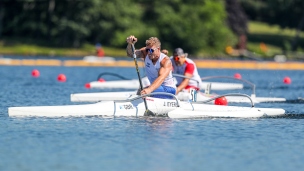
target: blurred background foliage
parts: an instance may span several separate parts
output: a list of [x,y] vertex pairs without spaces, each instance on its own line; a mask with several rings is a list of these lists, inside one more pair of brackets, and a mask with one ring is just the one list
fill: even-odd
[[94,44],[100,42],[105,49],[106,55],[119,56],[124,56],[125,41],[126,37],[132,34],[138,37],[139,41],[136,46],[139,47],[143,46],[146,39],[153,36],[160,38],[162,47],[170,51],[177,47],[181,47],[192,56],[201,57],[233,56],[242,55],[236,50],[250,50],[263,57],[269,57],[275,54],[286,53],[290,51],[296,51],[301,52],[304,46],[303,36],[304,14],[304,1],[299,0],[179,0],[52,0],[0,0],[0,53],[42,54],[47,55],[64,55],[81,56],[90,53],[94,53]]

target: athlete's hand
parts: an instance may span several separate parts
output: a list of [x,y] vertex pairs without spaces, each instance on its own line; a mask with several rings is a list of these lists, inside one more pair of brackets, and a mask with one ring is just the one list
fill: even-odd
[[141,91],[141,95],[150,94],[152,91],[148,88],[146,88]]
[[137,38],[133,35],[130,35],[129,38],[128,36],[126,40],[128,44],[135,44],[137,42]]
[[164,49],[160,51],[166,55],[168,55],[168,50]]

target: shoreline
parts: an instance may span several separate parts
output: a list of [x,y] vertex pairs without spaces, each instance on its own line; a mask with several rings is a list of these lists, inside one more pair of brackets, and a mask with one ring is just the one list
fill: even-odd
[[[194,59],[193,61],[197,64],[197,68],[214,69],[248,69],[271,70],[304,70],[304,62],[282,62],[282,63],[271,61],[255,61],[233,60],[232,61],[226,60],[198,60]],[[0,66],[54,66],[77,67],[134,67],[134,61],[122,60],[113,61],[105,62],[88,62],[81,60],[69,60],[47,59],[20,59],[0,58]],[[138,66],[143,67],[143,62],[138,60]]]

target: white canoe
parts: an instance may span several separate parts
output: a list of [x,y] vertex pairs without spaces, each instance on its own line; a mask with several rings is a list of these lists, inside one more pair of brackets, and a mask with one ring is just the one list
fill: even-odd
[[[252,91],[251,98],[254,103],[273,102],[284,102],[288,101],[284,98],[270,97],[257,97],[255,91],[256,93],[256,85],[251,82],[247,80],[242,79],[228,76],[208,76],[210,77],[205,77],[201,78],[202,80],[217,79],[231,79],[235,80],[240,81],[247,84],[248,85],[252,88]],[[230,96],[226,98],[228,101],[237,103],[242,102],[250,102],[250,99],[246,98],[247,97],[237,96]],[[201,97],[208,96],[216,96],[216,94],[212,95],[206,95],[206,94]],[[208,89],[208,94],[210,94],[210,92]],[[213,86],[212,84],[211,88]]]
[[74,102],[93,102],[106,101],[123,100],[124,100],[133,96],[136,96],[136,91],[127,91],[125,92],[109,92],[91,93],[79,93],[71,94],[70,97],[71,101]]
[[[251,97],[254,103],[261,103],[278,102],[285,102],[286,100],[285,98],[273,97],[256,97],[255,95],[251,95]],[[227,97],[227,100],[235,103],[245,102],[249,103],[250,102],[248,98],[241,97],[235,96],[234,96]]]
[[[276,116],[280,116],[285,114],[285,110],[278,108],[261,108],[247,107],[225,106],[221,106],[206,104],[201,104],[186,102],[181,102],[177,100],[153,98],[147,96],[147,105],[149,110],[156,114],[156,116],[167,116],[171,118],[191,118],[214,117],[232,117],[249,118],[253,117]],[[21,116],[26,117],[30,116],[43,117],[69,117],[74,116],[78,117],[83,116],[102,116],[109,117],[130,116],[137,117],[144,116],[145,110],[146,112],[144,102],[140,99],[130,101],[105,101],[97,103],[91,104],[70,105],[60,106],[43,106],[21,107],[8,107],[8,115],[11,117]]]
[[113,57],[103,56],[105,57],[91,56],[85,56],[83,59],[84,61],[93,63],[100,62],[98,63],[103,62],[114,62],[115,60],[115,58]]
[[[256,97],[256,95],[255,94],[251,94],[250,98],[249,98],[245,96],[234,95],[230,96],[226,96],[227,101],[233,103],[251,103],[251,100],[253,103],[278,102],[285,102],[286,100],[285,98],[271,97]],[[205,101],[211,98],[218,96],[218,94],[206,94],[202,92],[198,92],[196,101]],[[179,100],[187,100],[191,99],[191,97],[190,93],[186,92],[180,92],[177,96]]]
[[[86,85],[87,88],[91,88],[108,89],[134,89],[134,90],[139,88],[140,86],[139,80],[137,79],[133,79],[131,80],[125,80],[107,81],[94,81],[87,84]],[[143,87],[149,86],[150,84],[150,83],[147,77],[143,77],[142,80]]]
[[[93,81],[87,84],[87,88],[91,88],[108,89],[138,89],[140,85],[138,79],[133,79],[132,80],[128,80],[108,81]],[[200,88],[203,90],[210,84],[212,84],[211,89],[212,90],[230,90],[241,89],[243,88],[243,84],[235,83],[230,83],[212,82],[203,82],[200,84]],[[150,85],[150,83],[147,77],[143,77],[142,80],[143,86],[145,87]]]
[[[78,93],[72,94],[71,93],[70,98],[72,102],[96,102],[101,101],[118,100],[122,100],[128,98],[132,96],[136,96],[136,91],[127,91],[125,92],[107,92],[87,93]],[[285,98],[267,97],[257,97],[253,94],[250,96],[251,100],[249,98],[244,96],[227,96],[226,98],[228,102],[235,103],[251,103],[251,101],[252,100],[254,103],[275,102],[283,102],[287,100]],[[198,92],[196,101],[205,101],[216,96],[219,96],[216,94],[207,94],[200,92]],[[178,99],[183,101],[187,101],[191,99],[192,98],[189,92],[180,92],[177,96]],[[213,101],[209,102],[213,104]]]

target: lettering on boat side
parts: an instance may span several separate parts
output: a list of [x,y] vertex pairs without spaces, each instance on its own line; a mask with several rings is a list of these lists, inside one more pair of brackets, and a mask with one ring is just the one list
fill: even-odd
[[172,107],[176,107],[177,106],[176,102],[164,102],[163,106]]
[[150,101],[154,101],[154,99],[146,98],[146,100]]
[[129,104],[125,104],[127,105],[123,105],[118,108],[123,109],[129,110],[127,109],[133,109],[133,105]]

